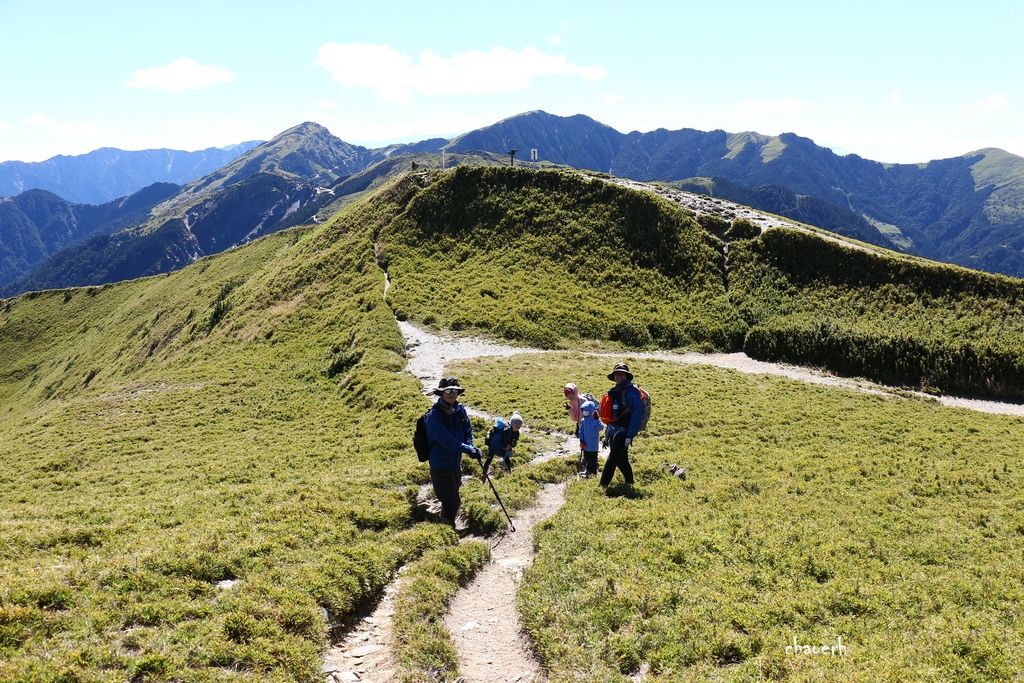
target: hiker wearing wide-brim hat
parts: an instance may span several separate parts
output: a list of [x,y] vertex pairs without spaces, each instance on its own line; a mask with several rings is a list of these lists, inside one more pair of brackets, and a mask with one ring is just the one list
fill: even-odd
[[457,378],[452,377],[450,378],[441,378],[437,388],[432,392],[436,395],[440,396],[444,394],[452,394],[459,395],[466,391],[460,386]]
[[630,371],[628,365],[624,363],[617,363],[611,373],[607,376],[610,381],[618,382],[615,376],[615,374],[620,372],[625,374],[627,380],[632,382],[633,375]]
[[461,502],[459,491],[461,484],[461,455],[466,454],[479,459],[482,453],[473,444],[472,426],[464,406],[457,399],[464,391],[455,377],[447,377],[441,379],[433,393],[439,397],[426,418],[427,441],[430,448],[428,457],[432,483],[435,495],[442,505],[442,516],[454,526]]
[[626,363],[617,363],[607,378],[617,384],[607,392],[611,405],[611,413],[610,420],[607,424],[607,432],[610,442],[609,455],[599,482],[602,487],[608,487],[617,467],[621,470],[627,485],[633,485],[633,472],[628,457],[628,450],[633,438],[639,433],[643,415],[642,399],[639,391],[633,383],[633,376]]

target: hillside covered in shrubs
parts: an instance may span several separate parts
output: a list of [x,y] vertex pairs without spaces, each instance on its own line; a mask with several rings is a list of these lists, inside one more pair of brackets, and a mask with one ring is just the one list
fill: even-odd
[[650,193],[633,191],[578,173],[504,168],[460,168],[430,180],[380,236],[378,252],[394,283],[388,298],[398,317],[457,330],[475,329],[530,344],[559,349],[587,343],[617,343],[629,348],[683,348],[724,351],[743,350],[756,358],[816,366],[892,384],[920,386],[933,390],[1010,397],[1024,396],[1024,287],[1022,281],[827,239],[823,236],[791,229],[733,230],[692,214]]

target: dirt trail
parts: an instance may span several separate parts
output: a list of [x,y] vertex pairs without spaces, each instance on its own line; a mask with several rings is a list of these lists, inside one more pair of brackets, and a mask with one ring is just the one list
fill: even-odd
[[[517,512],[513,518],[517,532],[492,539],[492,559],[456,597],[446,621],[460,658],[460,669],[466,682],[494,683],[505,681],[526,683],[545,680],[520,631],[515,601],[517,585],[523,569],[533,562],[532,527],[553,514],[564,502],[564,485],[546,485],[541,491],[534,507]],[[397,668],[391,646],[393,598],[402,580],[400,576],[386,588],[384,596],[372,614],[362,619],[341,641],[330,648],[324,657],[323,670],[326,683],[388,683],[395,680]],[[436,387],[446,365],[454,360],[487,356],[504,356],[538,351],[496,344],[470,338],[442,338],[406,323],[400,323],[409,351],[408,371],[422,381],[424,393],[429,394]],[[576,441],[556,433],[553,447],[534,460],[538,461],[574,452]],[[471,409],[471,414],[485,415]]]
[[396,667],[390,645],[394,596],[397,592],[401,581],[400,577],[386,587],[383,597],[372,614],[363,618],[341,642],[331,647],[325,655],[323,666],[326,683],[386,683],[395,680]]
[[[523,569],[531,564],[535,555],[532,540],[532,529],[535,524],[553,515],[564,502],[564,485],[548,485],[543,488],[534,507],[518,511],[513,518],[516,530],[493,540],[491,559],[455,597],[445,621],[459,655],[459,667],[465,683],[531,682],[545,680],[521,632],[515,603],[518,584]],[[423,382],[425,394],[436,387],[446,365],[454,360],[490,356],[506,356],[524,353],[536,353],[540,350],[519,348],[471,338],[441,337],[404,322],[400,326],[410,351],[407,369]],[[563,440],[535,460],[568,455],[576,448],[575,440]]]
[[492,558],[453,601],[445,621],[459,655],[459,669],[465,683],[532,683],[546,680],[521,631],[516,606],[516,595],[522,571],[533,563],[535,554],[532,541],[532,530],[535,524],[553,515],[564,502],[564,484],[544,486],[534,507],[521,511],[513,517],[517,532],[501,536],[492,548]]
[[[786,364],[758,361],[741,352],[731,353],[717,353],[624,352],[618,353],[588,354],[603,357],[623,357],[652,358],[683,364],[709,365],[747,373],[780,376],[812,384],[838,387],[875,394],[894,395],[897,389],[865,380],[840,377],[823,372]],[[425,391],[436,386],[445,365],[454,360],[486,356],[508,356],[523,353],[539,353],[543,350],[504,345],[472,338],[440,337],[403,321],[400,325],[412,352],[407,369],[424,382]],[[986,413],[1014,415],[1024,415],[1024,404],[1019,403],[951,396],[934,397],[918,392],[908,392],[901,389],[901,393],[930,398],[948,407],[963,408]]]
[[509,346],[470,337],[442,337],[417,327],[407,322],[398,322],[399,326],[405,338],[409,356],[406,369],[423,382],[423,392],[429,394],[437,386],[446,365],[456,360],[490,356],[509,356],[524,353],[537,353],[541,350]]

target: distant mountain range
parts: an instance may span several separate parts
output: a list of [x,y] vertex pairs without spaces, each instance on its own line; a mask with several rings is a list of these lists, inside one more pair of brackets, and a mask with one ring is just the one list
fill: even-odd
[[[853,155],[841,156],[791,132],[776,136],[687,129],[621,133],[586,116],[559,117],[533,111],[466,134],[450,143],[448,150],[473,148],[500,151],[537,148],[539,157],[557,164],[601,171],[642,181],[684,181],[672,184],[738,201],[737,184],[750,201],[757,198],[750,191],[772,184],[783,191],[761,191],[766,201],[753,207],[812,222],[821,214],[832,214],[829,229],[890,248],[990,272],[1024,276],[1024,158],[990,147],[958,157],[919,164],[885,164]],[[785,194],[821,200],[816,211],[797,210]],[[847,221],[840,220],[840,212],[847,212]]]
[[[100,228],[52,230],[46,226],[56,221],[49,216],[70,216],[63,222],[70,224],[83,209],[52,196],[46,211],[25,212],[21,208],[23,194],[0,202],[0,296],[31,290],[98,284],[173,271],[198,259],[288,226],[312,220],[315,209],[333,199],[333,194],[314,182],[321,174],[330,180],[339,176],[314,162],[323,154],[322,142],[333,137],[318,124],[303,124],[255,147],[218,170],[182,187],[157,185],[140,192],[157,199],[141,209],[130,224],[109,222]],[[17,247],[24,244],[43,245],[34,249],[18,258]],[[37,259],[26,276],[22,264],[45,251],[45,257]],[[21,220],[4,221],[4,208],[8,214]],[[332,149],[344,146],[340,140],[329,145]],[[168,191],[154,192],[156,187],[167,187]],[[47,238],[57,231],[61,239]]]
[[[274,137],[231,157],[212,170],[183,179],[181,188],[161,184],[126,199],[91,207],[48,194],[26,193],[0,201],[0,296],[36,289],[96,284],[174,270],[194,260],[291,225],[323,219],[356,195],[415,165],[509,164],[509,149],[520,150],[516,165],[567,166],[645,181],[660,181],[676,188],[737,202],[885,247],[987,271],[1017,276],[1024,274],[1024,158],[991,148],[954,158],[919,164],[882,164],[853,155],[841,156],[793,133],[776,136],[687,129],[621,133],[584,115],[562,117],[531,111],[457,137],[372,149],[346,143],[318,124],[305,122]],[[79,177],[65,165],[62,178],[68,187],[91,183],[108,188],[127,186],[129,170],[142,167],[142,157],[120,157],[106,169],[107,186],[96,169]],[[151,160],[162,158],[180,172],[184,165],[169,150],[152,150]],[[94,162],[118,150],[97,150]],[[539,161],[529,161],[535,148]]]
[[47,190],[72,203],[98,205],[132,194],[145,187],[157,182],[183,184],[213,172],[261,143],[261,141],[251,141],[224,148],[211,148],[193,152],[165,149],[127,151],[111,148],[102,148],[83,155],[71,156],[57,156],[41,162],[0,161],[0,198],[16,195],[30,189]]
[[33,189],[0,201],[0,292],[4,284],[27,276],[49,257],[94,235],[116,232],[147,221],[154,207],[179,193],[182,188],[170,183],[156,183],[127,197],[97,206],[71,203],[46,190]]

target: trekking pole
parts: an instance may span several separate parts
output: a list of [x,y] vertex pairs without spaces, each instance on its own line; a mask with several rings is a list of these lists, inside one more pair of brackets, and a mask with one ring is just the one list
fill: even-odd
[[493,483],[490,478],[485,471],[484,475],[486,480],[490,486],[497,500],[509,523],[510,530],[514,533],[516,530],[512,521],[500,498],[500,497]]

